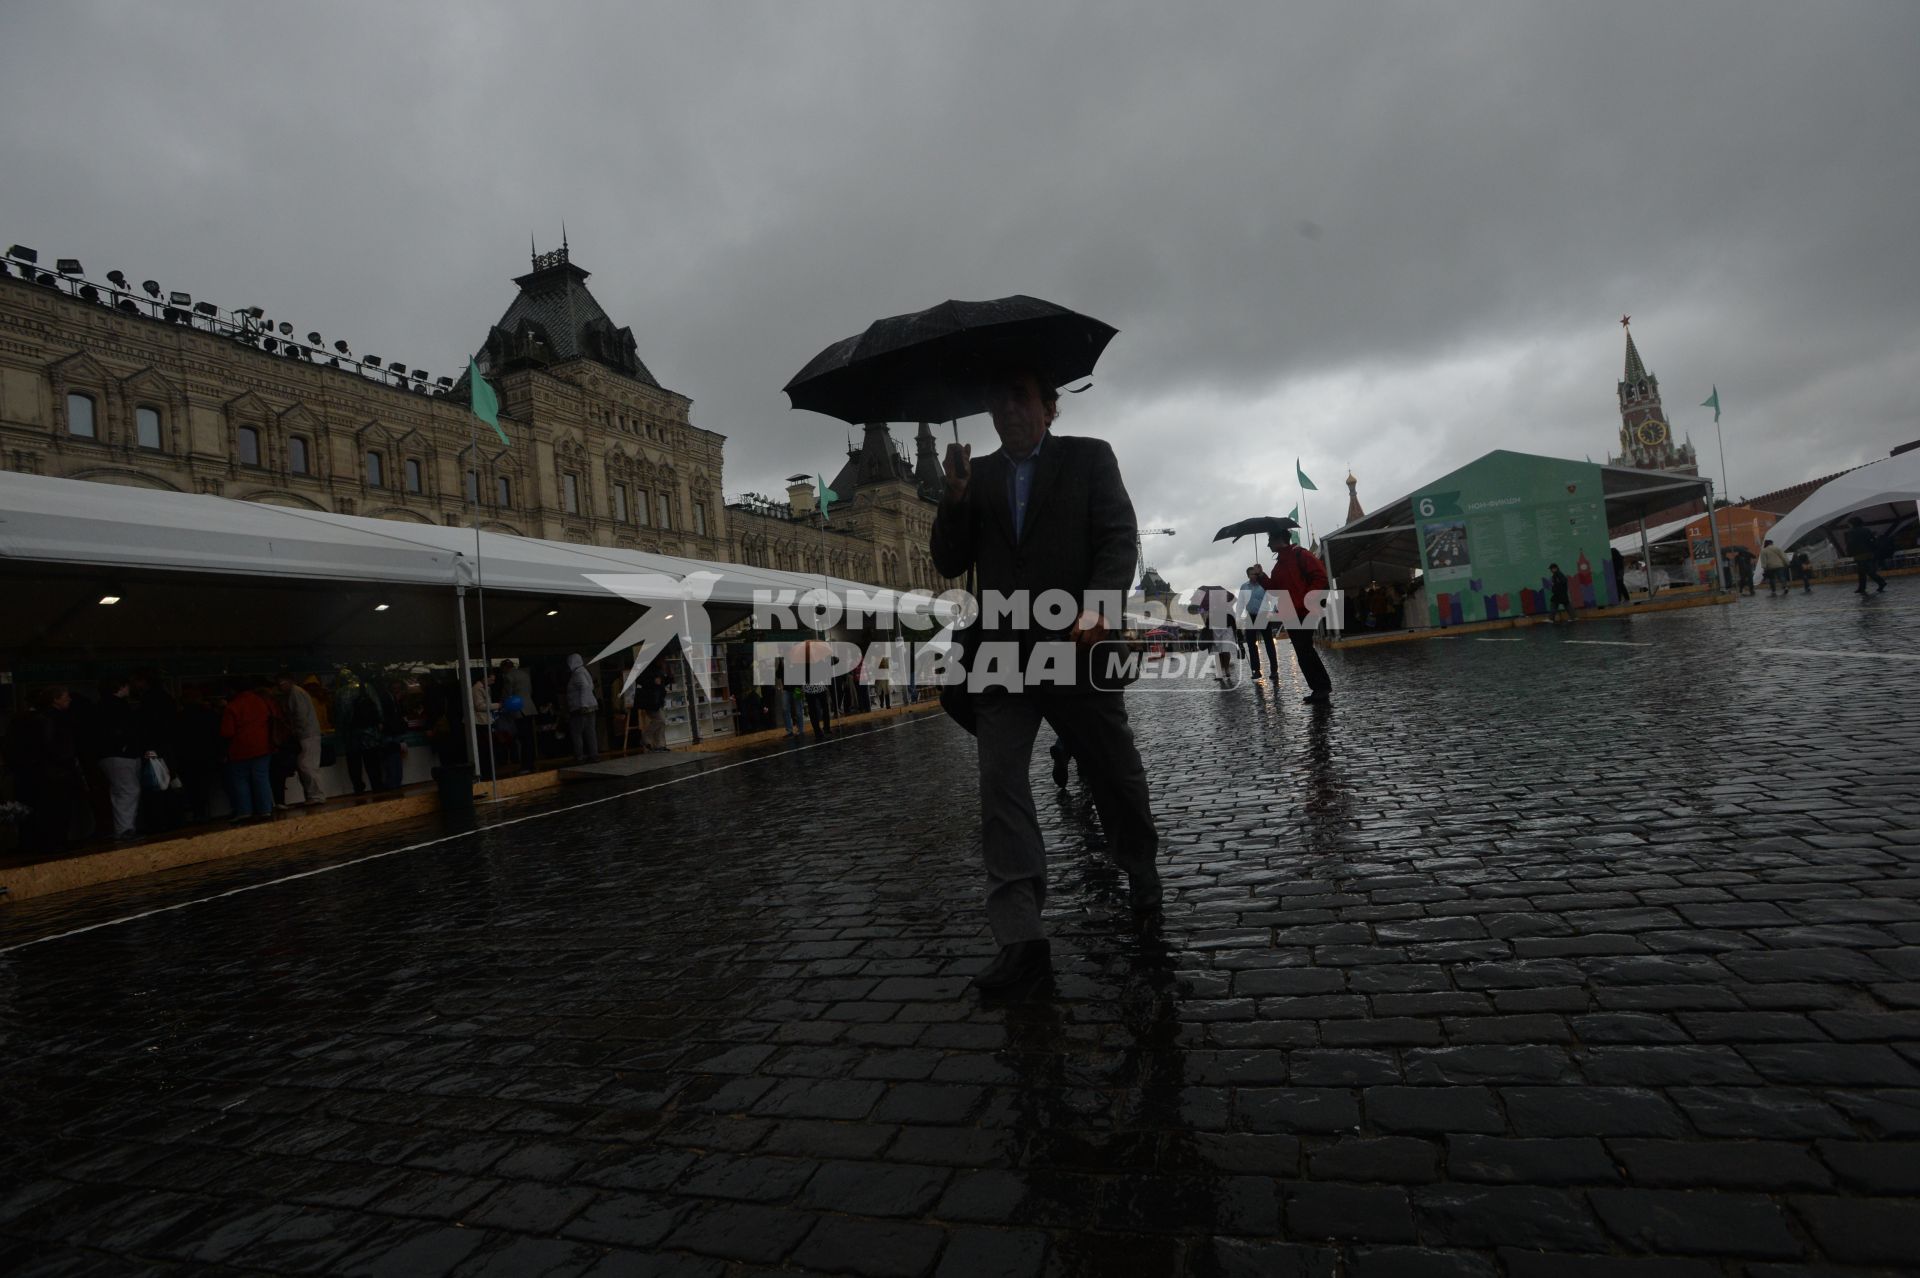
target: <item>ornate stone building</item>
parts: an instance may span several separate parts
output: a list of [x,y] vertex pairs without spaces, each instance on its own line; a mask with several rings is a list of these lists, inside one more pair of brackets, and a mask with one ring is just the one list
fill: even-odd
[[498,392],[506,446],[470,414],[468,376],[436,378],[308,335],[305,344],[255,311],[224,313],[183,295],[135,294],[115,271],[112,284],[83,281],[77,263],[55,274],[11,254],[0,282],[0,465],[12,470],[417,522],[463,525],[474,519],[499,532],[840,575],[867,583],[940,588],[925,550],[940,476],[924,426],[920,472],[908,470],[884,427],[871,427],[836,482],[841,495],[823,532],[811,503],[724,502],[722,435],[690,423],[691,399],[661,386],[640,358],[632,330],[616,325],[594,298],[564,242],[514,281],[516,294],[474,358]]
[[791,484],[785,503],[757,495],[728,506],[728,518],[734,537],[733,560],[771,568],[827,573],[883,586],[941,591],[954,584],[936,574],[928,549],[932,522],[944,482],[931,426],[921,422],[916,442],[916,461],[909,463],[884,422],[865,425],[861,444],[849,448],[846,463],[827,485],[834,495],[824,520],[817,509],[814,485],[802,478]]

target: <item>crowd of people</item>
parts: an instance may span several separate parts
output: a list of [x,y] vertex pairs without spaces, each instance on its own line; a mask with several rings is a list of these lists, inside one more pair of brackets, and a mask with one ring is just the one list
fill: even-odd
[[[148,667],[101,680],[91,695],[64,684],[42,686],[11,715],[0,742],[12,796],[0,796],[18,816],[21,851],[54,856],[91,843],[148,837],[215,820],[221,794],[231,823],[267,820],[291,807],[323,804],[329,797],[322,771],[342,763],[353,796],[396,791],[406,779],[409,753],[425,748],[437,764],[467,762],[466,714],[457,674],[448,670],[383,671],[342,666],[327,677],[283,671],[275,675],[180,680],[177,698],[159,671]],[[616,698],[615,740],[632,715],[640,749],[665,749],[663,713],[670,679],[664,664],[621,693],[625,670],[606,672],[604,687],[575,655],[574,664],[501,662],[471,689],[482,774],[490,776],[493,763],[532,772],[541,758],[598,759],[602,745],[599,707],[602,697]]]

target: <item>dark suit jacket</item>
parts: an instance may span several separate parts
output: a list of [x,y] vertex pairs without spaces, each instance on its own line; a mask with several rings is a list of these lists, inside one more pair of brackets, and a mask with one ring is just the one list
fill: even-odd
[[[1103,602],[1110,626],[1116,630],[1124,623],[1118,610],[1130,589],[1136,557],[1135,515],[1111,447],[1103,439],[1048,435],[1038,455],[1021,536],[1015,538],[1011,500],[1012,463],[1001,450],[975,460],[967,493],[962,502],[942,502],[931,531],[931,554],[937,570],[947,577],[964,578],[969,567],[976,568],[978,593],[1026,591],[1030,606],[1047,590],[1063,590],[1080,602],[1081,609]],[[971,647],[981,641],[1017,642],[1023,666],[1034,641],[1064,639],[1073,618],[1050,628],[1034,616],[1029,627],[975,625],[962,639]]]

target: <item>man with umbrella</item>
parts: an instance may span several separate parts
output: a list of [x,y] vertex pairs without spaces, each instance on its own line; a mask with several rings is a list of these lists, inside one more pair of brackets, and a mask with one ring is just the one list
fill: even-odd
[[[1160,909],[1157,842],[1146,781],[1120,691],[1093,685],[1093,650],[1119,620],[1135,561],[1135,516],[1111,446],[1096,438],[1049,436],[1060,386],[1088,374],[1116,329],[1041,299],[1020,295],[982,302],[948,301],[920,312],[884,318],[821,351],[786,387],[793,405],[853,422],[950,420],[987,410],[1003,447],[976,462],[957,442],[946,453],[944,494],[929,537],[934,565],[947,578],[976,577],[981,599],[1015,602],[1013,617],[982,615],[968,633],[972,670],[1013,667],[1015,678],[952,700],[950,711],[977,734],[987,915],[1000,952],[974,982],[984,990],[1007,989],[1048,973],[1051,956],[1040,917],[1046,889],[1045,853],[1028,772],[1035,738],[1043,718],[1070,744],[1100,813],[1112,856],[1130,876],[1130,905],[1144,923]],[[1065,596],[1061,613],[1044,606]]]
[[983,690],[975,696],[988,919],[1000,952],[974,983],[986,991],[1005,988],[1044,974],[1051,964],[1041,916],[1046,890],[1045,851],[1031,789],[1028,764],[1042,718],[1071,743],[1098,808],[1113,857],[1130,878],[1130,906],[1144,923],[1160,908],[1161,886],[1155,863],[1158,845],[1144,772],[1120,691],[1094,688],[1086,654],[1120,619],[1100,610],[1102,596],[1116,609],[1132,583],[1135,514],[1110,445],[1096,438],[1049,435],[1048,427],[1057,414],[1058,391],[1012,360],[984,374],[986,403],[1002,448],[974,463],[970,447],[950,445],[945,462],[945,493],[931,532],[931,552],[937,571],[956,579],[975,569],[983,601],[1023,594],[1031,606],[1048,591],[1065,591],[1083,607],[1065,628],[1050,626],[1036,606],[1024,624],[982,616],[973,650],[975,667],[994,649],[1030,672],[1035,644],[1069,642],[1077,655],[1060,677]]
[[1221,528],[1213,540],[1237,539],[1249,533],[1266,532],[1269,551],[1276,556],[1272,572],[1260,572],[1256,566],[1249,571],[1249,580],[1270,592],[1283,592],[1292,602],[1294,617],[1283,619],[1302,674],[1311,691],[1303,700],[1310,704],[1325,704],[1331,700],[1331,681],[1314,644],[1317,627],[1301,620],[1308,615],[1308,595],[1328,589],[1329,579],[1323,564],[1312,552],[1292,542],[1291,533],[1299,524],[1290,517],[1257,517]]

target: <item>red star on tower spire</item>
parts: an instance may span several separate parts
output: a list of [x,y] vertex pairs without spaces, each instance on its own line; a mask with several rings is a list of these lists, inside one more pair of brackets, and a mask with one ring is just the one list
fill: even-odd
[[1631,316],[1627,314],[1623,314],[1620,321],[1621,326],[1625,328],[1629,325]]

